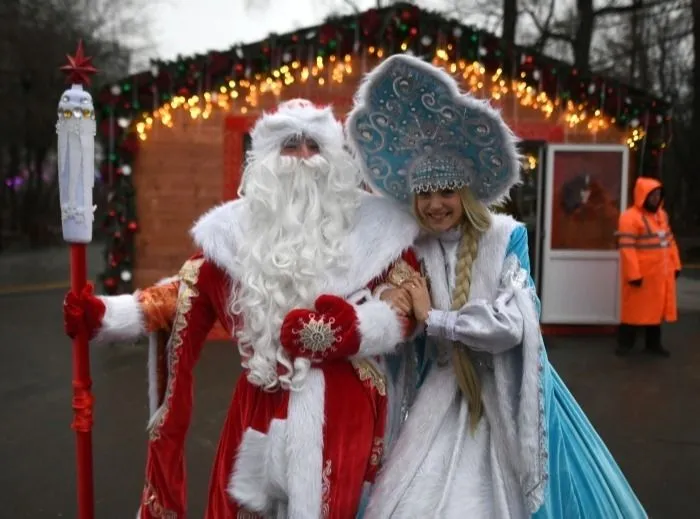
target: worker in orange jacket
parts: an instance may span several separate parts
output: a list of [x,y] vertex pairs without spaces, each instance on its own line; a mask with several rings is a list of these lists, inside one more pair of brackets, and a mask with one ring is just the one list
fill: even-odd
[[666,357],[670,354],[661,344],[661,325],[662,321],[673,322],[677,320],[676,294],[676,280],[681,270],[679,252],[669,225],[668,216],[663,207],[663,188],[659,181],[651,178],[639,177],[636,182],[634,193],[634,204],[620,215],[617,235],[621,264],[621,319],[616,354],[625,355],[633,348],[637,329],[644,326],[646,352]]

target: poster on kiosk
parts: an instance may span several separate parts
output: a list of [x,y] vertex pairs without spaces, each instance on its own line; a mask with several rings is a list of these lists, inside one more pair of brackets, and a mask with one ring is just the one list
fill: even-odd
[[543,324],[607,325],[619,323],[619,295],[620,287],[619,260],[615,236],[619,215],[627,206],[629,149],[624,145],[584,145],[562,144],[548,146],[546,168],[544,238],[542,260],[542,319]]

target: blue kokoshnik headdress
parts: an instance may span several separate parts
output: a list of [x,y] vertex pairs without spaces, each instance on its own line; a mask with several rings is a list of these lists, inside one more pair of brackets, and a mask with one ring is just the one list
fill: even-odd
[[410,202],[412,193],[468,187],[476,198],[489,206],[506,198],[512,186],[520,181],[520,156],[517,149],[518,140],[497,111],[489,103],[460,92],[457,82],[446,72],[418,58],[402,54],[391,56],[367,75],[357,94],[354,107],[347,120],[348,138],[361,163],[365,179],[372,187],[402,203]]

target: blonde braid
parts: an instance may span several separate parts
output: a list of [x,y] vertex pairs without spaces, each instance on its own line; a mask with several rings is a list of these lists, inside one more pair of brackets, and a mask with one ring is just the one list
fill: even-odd
[[[482,234],[489,229],[491,222],[491,214],[486,206],[480,202],[474,197],[469,188],[465,186],[459,190],[463,211],[463,223],[464,231],[459,247],[455,269],[455,285],[452,296],[452,310],[459,310],[468,302],[471,285],[472,267],[477,255],[479,240]],[[470,416],[471,428],[473,433],[483,413],[482,392],[480,380],[467,350],[463,347],[453,347],[453,363],[456,377],[461,393],[468,403]],[[423,216],[417,208],[417,199],[414,195],[413,204],[413,211],[420,225],[430,232],[430,227],[426,224]]]
[[[471,285],[472,266],[477,254],[479,240],[481,232],[471,225],[465,224],[463,234],[458,252],[458,257],[455,269],[455,285],[452,298],[452,310],[459,310],[467,303]],[[481,397],[481,385],[480,380],[468,353],[465,348],[456,346],[453,350],[453,362],[456,378],[462,394],[468,402],[471,428],[473,432],[483,414],[483,405]]]

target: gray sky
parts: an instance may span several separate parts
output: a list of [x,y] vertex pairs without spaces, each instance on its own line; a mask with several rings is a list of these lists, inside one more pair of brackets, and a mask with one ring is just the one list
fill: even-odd
[[[154,21],[154,35],[157,46],[156,55],[147,56],[167,60],[174,59],[178,54],[187,55],[210,50],[225,49],[238,42],[253,42],[262,39],[271,32],[284,33],[299,27],[314,25],[320,22],[334,4],[334,0],[269,0],[269,7],[246,12],[243,7],[243,0],[166,0],[158,3]],[[442,4],[441,0],[423,0],[419,5],[436,7]],[[357,4],[362,8],[370,8],[375,4],[374,0],[358,0]],[[342,0],[336,0],[334,5],[343,5]]]

